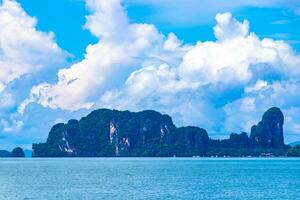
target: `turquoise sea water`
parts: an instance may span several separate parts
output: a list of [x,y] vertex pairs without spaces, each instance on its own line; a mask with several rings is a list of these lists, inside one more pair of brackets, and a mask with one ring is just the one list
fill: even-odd
[[268,158],[264,159],[228,159],[174,158],[78,158],[66,159],[53,158],[49,159],[0,159],[0,199],[7,200],[15,199],[40,200],[56,199],[60,200],[91,199],[127,199],[131,200],[142,199],[148,200],[205,199],[213,199],[217,200],[230,199],[252,200],[256,199],[275,200],[284,199],[295,200],[300,199],[300,159],[287,158],[277,159]]

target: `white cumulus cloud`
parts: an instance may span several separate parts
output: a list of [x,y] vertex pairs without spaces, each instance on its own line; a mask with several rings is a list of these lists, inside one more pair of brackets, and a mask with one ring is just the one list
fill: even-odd
[[[19,113],[23,113],[29,103],[35,103],[54,109],[58,108],[71,111],[103,107],[134,110],[155,109],[172,115],[176,123],[182,125],[192,124],[202,126],[212,132],[218,133],[230,130],[239,131],[249,131],[249,127],[258,121],[262,113],[269,107],[279,105],[289,114],[290,119],[294,113],[293,107],[299,108],[296,92],[299,86],[300,72],[300,58],[286,42],[265,38],[260,38],[250,31],[249,21],[238,22],[230,13],[219,13],[216,17],[216,26],[214,27],[215,41],[198,42],[194,45],[186,45],[172,33],[167,36],[160,33],[154,25],[130,23],[122,6],[120,0],[86,0],[87,6],[91,13],[87,18],[85,26],[99,41],[88,46],[83,60],[67,68],[61,69],[57,74],[58,80],[55,84],[43,83],[32,88],[30,95],[19,107]],[[297,126],[291,126],[290,132],[297,130]],[[285,94],[290,98],[284,98]]]
[[244,37],[248,35],[249,31],[249,22],[246,20],[245,19],[243,23],[238,22],[235,18],[233,18],[231,13],[227,12],[228,13],[217,14],[216,17],[217,24],[214,28],[214,33],[217,39],[220,40],[224,40],[233,38],[238,37]]
[[[266,92],[266,97],[260,107],[257,107],[256,102],[263,94],[253,95],[253,92],[264,90],[268,86],[268,82],[277,82],[277,89],[286,80],[299,79],[300,59],[298,55],[294,53],[290,46],[282,41],[276,41],[268,38],[260,39],[254,33],[250,33],[248,23],[240,23],[228,13],[216,15],[217,24],[215,28],[217,41],[200,42],[186,50],[182,57],[182,62],[174,66],[170,66],[165,64],[146,66],[132,73],[127,80],[122,88],[106,92],[96,107],[104,107],[139,110],[144,109],[157,109],[175,116],[175,121],[180,124],[191,124],[200,125],[212,131],[217,127],[223,126],[222,131],[249,131],[250,126],[256,123],[264,111],[270,107],[277,105],[284,108],[290,106],[295,105],[296,101],[290,102],[279,95],[268,100]],[[282,100],[282,104],[278,104],[277,100]],[[222,126],[220,120],[225,120]],[[297,93],[290,92],[289,96]],[[235,101],[240,102],[237,107]],[[293,95],[290,99],[296,99]],[[240,93],[235,97],[236,92]]]
[[34,102],[38,102],[47,107],[54,108],[60,108],[68,110],[75,110],[83,108],[89,108],[94,104],[93,99],[112,87],[122,85],[130,73],[149,61],[158,63],[162,62],[173,62],[177,59],[176,48],[179,42],[174,35],[170,34],[165,44],[165,38],[153,25],[145,24],[130,24],[121,5],[119,0],[105,1],[107,0],[87,0],[87,6],[91,13],[87,18],[85,26],[92,34],[99,38],[99,43],[86,47],[86,53],[83,60],[73,65],[68,68],[62,69],[58,72],[58,82],[55,84],[44,83],[33,88],[29,99],[24,101],[19,110],[22,113],[28,103]]
[[13,0],[4,0],[0,6],[0,92],[3,91],[8,84],[24,75],[34,73],[46,68],[49,68],[60,64],[64,62],[66,54],[60,49],[54,40],[54,36],[53,33],[47,33],[39,31],[36,28],[37,20],[27,15],[18,3]]

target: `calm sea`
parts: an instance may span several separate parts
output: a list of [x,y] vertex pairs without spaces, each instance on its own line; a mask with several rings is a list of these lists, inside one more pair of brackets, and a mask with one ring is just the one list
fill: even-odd
[[48,200],[56,199],[60,200],[103,199],[123,199],[130,200],[143,199],[147,200],[206,199],[224,200],[229,199],[254,200],[254,199],[277,200],[281,199],[296,200],[300,199],[300,159],[275,159],[270,158],[262,159],[211,159],[191,158],[187,159],[173,158],[82,158],[62,159],[53,158],[49,159],[0,159],[0,199],[7,200],[21,199]]

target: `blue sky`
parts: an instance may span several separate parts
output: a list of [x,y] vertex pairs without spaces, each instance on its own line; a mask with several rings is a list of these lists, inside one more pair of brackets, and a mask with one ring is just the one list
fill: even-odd
[[[183,19],[179,24],[176,18],[163,17],[161,13],[165,11],[164,6],[155,3],[144,3],[148,1],[129,0],[123,2],[131,21],[141,23],[148,23],[155,24],[159,30],[166,34],[173,32],[181,39],[189,43],[194,43],[199,40],[203,41],[215,39],[212,28],[215,23],[214,17],[217,13],[228,11],[232,12],[235,17],[240,20],[247,19],[251,22],[251,30],[261,37],[270,37],[276,39],[284,40],[288,42],[298,51],[300,50],[300,29],[298,27],[300,23],[300,16],[293,10],[300,4],[295,0],[291,7],[287,6],[285,7],[277,6],[277,4],[264,7],[248,6],[235,7],[228,9],[220,7],[202,12],[204,8],[194,8],[195,15],[185,16],[190,10],[183,10],[184,14],[177,17]],[[52,31],[56,34],[56,39],[59,45],[73,54],[77,58],[82,58],[85,51],[85,47],[89,44],[97,41],[88,31],[81,28],[85,23],[85,17],[89,13],[85,8],[85,0],[46,0],[42,1],[36,0],[19,0],[25,10],[28,14],[37,18],[38,22],[37,29],[45,31]],[[182,5],[186,1],[179,1]],[[198,4],[196,0],[190,1]],[[194,18],[200,19],[198,22]],[[208,4],[207,6],[216,6]]]
[[286,116],[286,142],[300,140],[300,118],[298,114],[300,110],[300,97],[296,94],[300,85],[300,57],[300,2],[295,0],[237,1],[230,0],[226,1],[170,0],[161,1],[149,0],[113,0],[109,2],[101,0],[2,0],[0,12],[0,69],[0,115],[1,119],[0,132],[0,149],[11,148],[17,145],[27,148],[34,142],[41,142],[45,140],[51,126],[58,122],[65,122],[71,118],[80,118],[92,110],[101,107],[132,110],[155,109],[171,115],[177,125],[197,125],[207,129],[212,137],[226,137],[231,132],[249,131],[251,125],[257,123],[264,111],[272,106],[280,106]]

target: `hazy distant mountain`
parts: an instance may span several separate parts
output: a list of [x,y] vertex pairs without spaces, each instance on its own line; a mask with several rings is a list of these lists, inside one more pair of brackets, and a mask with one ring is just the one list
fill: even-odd
[[96,110],[80,120],[71,120],[66,124],[61,123],[53,126],[50,132],[46,143],[33,144],[33,156],[38,157],[59,157],[70,156],[93,157],[102,156],[106,157],[117,156],[219,156],[242,156],[279,155],[285,155],[287,147],[284,143],[283,129],[284,117],[279,108],[273,107],[263,114],[262,121],[252,127],[250,137],[247,133],[235,134],[231,134],[229,139],[221,140],[217,140],[209,139],[208,135],[205,129],[194,127],[184,127],[178,128],[174,125],[170,116],[162,114],[158,112],[149,110],[140,112],[119,111],[115,110],[103,109]]

